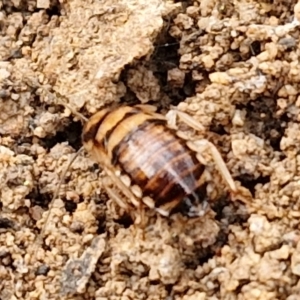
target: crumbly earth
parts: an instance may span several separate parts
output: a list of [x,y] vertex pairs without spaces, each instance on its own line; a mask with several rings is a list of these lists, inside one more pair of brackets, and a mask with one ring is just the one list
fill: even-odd
[[[207,0],[188,2],[124,0],[60,0],[1,0],[0,5],[0,220],[0,299],[85,299],[214,300],[299,299],[300,291],[300,124],[300,35],[300,3],[295,0]],[[144,230],[133,224],[132,218],[107,197],[102,183],[106,177],[101,168],[85,153],[81,153],[70,167],[59,190],[59,181],[79,146],[82,127],[79,112],[86,118],[105,105],[119,105],[123,103],[152,103],[166,114],[172,105],[189,114],[203,125],[205,130],[199,134],[184,127],[192,139],[196,134],[213,142],[221,153],[236,183],[245,193],[251,193],[252,198],[229,195],[216,170],[212,168],[213,188],[218,196],[211,204],[211,210],[202,218],[189,219],[179,212],[166,219],[149,210],[145,211],[147,222]],[[57,198],[50,204],[51,199],[56,192]]]

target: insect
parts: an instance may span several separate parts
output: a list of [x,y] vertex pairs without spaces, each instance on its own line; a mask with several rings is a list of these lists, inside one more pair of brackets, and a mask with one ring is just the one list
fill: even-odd
[[[144,206],[155,210],[163,216],[167,217],[179,206],[183,207],[183,212],[192,217],[204,215],[208,207],[206,198],[202,196],[207,183],[211,178],[201,154],[203,147],[209,150],[217,168],[233,194],[238,190],[220,154],[214,145],[206,140],[200,140],[192,141],[176,128],[176,120],[178,116],[184,123],[197,130],[203,131],[205,129],[197,121],[187,114],[175,109],[171,110],[169,114],[165,116],[156,112],[156,107],[149,105],[136,105],[132,107],[126,106],[115,108],[105,108],[96,113],[88,120],[77,112],[73,112],[85,121],[82,135],[83,147],[102,167],[120,192],[116,192],[103,180],[103,184],[108,195],[113,200],[122,208],[130,213],[135,212],[135,223],[143,222]],[[57,189],[54,195],[53,200],[57,197],[59,189],[69,167],[80,152],[80,149],[70,162],[63,174]],[[41,233],[38,239],[43,238],[47,223],[50,216],[53,203],[52,201]]]
[[199,150],[203,145],[210,150],[215,163],[232,192],[236,191],[235,184],[218,150],[208,140],[190,141],[180,132],[175,129],[177,116],[190,126],[196,129],[203,129],[201,125],[190,116],[174,109],[167,117],[157,113],[155,107],[148,105],[137,105],[132,107],[126,106],[113,109],[102,109],[90,118],[84,127],[82,137],[84,147],[105,170],[119,190],[126,197],[122,197],[107,185],[106,190],[110,197],[120,206],[129,212],[131,206],[141,209],[145,205],[166,217],[181,204],[188,217],[202,216],[206,212],[207,201],[201,198],[205,184],[210,177],[203,162],[203,158]]

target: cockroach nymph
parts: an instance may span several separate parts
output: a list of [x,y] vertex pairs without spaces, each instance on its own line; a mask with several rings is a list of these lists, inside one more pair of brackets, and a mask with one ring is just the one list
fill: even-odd
[[85,149],[103,168],[119,191],[118,193],[103,181],[103,184],[110,198],[117,202],[119,206],[129,212],[133,211],[133,207],[143,209],[135,212],[142,212],[145,206],[155,210],[160,214],[166,217],[182,203],[186,214],[191,217],[201,216],[206,212],[207,203],[201,192],[206,185],[207,180],[212,178],[208,173],[201,154],[204,145],[209,150],[216,166],[232,193],[236,193],[236,186],[220,154],[214,145],[206,140],[189,141],[176,127],[176,118],[178,117],[189,126],[197,130],[203,130],[202,126],[189,115],[173,108],[166,116],[156,112],[156,107],[149,105],[136,105],[132,107],[126,106],[115,108],[104,108],[93,115],[85,124],[82,135],[83,145]]
[[105,109],[101,110],[91,117],[84,127],[82,137],[84,148],[102,165],[117,187],[126,197],[121,197],[108,186],[106,189],[110,197],[114,199],[120,206],[127,210],[129,209],[128,202],[124,199],[128,199],[130,203],[139,208],[144,204],[150,208],[154,209],[163,216],[168,216],[180,203],[184,202],[187,214],[192,217],[203,215],[206,204],[205,199],[201,199],[198,191],[202,189],[207,179],[204,165],[199,158],[197,142],[205,143],[211,151],[214,160],[222,175],[232,191],[236,190],[234,182],[221,156],[215,147],[209,141],[188,141],[174,128],[176,124],[175,114],[191,126],[197,129],[201,128],[194,119],[185,113],[174,110],[166,117],[157,113],[155,107],[148,105],[137,105],[132,107],[125,106],[114,109]]

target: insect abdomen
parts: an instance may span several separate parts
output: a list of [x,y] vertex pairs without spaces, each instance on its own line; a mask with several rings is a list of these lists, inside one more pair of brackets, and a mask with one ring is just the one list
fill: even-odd
[[131,178],[131,180],[141,188],[144,196],[149,196],[154,199],[156,208],[169,212],[180,203],[185,196],[193,193],[198,187],[198,181],[204,171],[204,167],[199,162],[192,151],[187,148],[182,141],[178,138],[165,126],[154,121],[149,121],[138,129],[131,133],[130,139],[130,143],[121,142],[115,150],[115,154],[122,168]]
[[[141,189],[144,196],[149,196],[155,201],[155,207],[160,209],[169,213],[173,208],[177,206],[184,197],[193,193],[198,187],[199,180],[205,168],[200,164],[195,155],[185,144],[185,141],[180,139],[166,126],[166,122],[160,119],[146,119],[135,128],[128,132],[126,136],[113,148],[112,153],[113,161],[119,164],[121,168],[131,179],[132,183],[138,185]],[[126,117],[117,126],[126,126]],[[129,117],[134,121],[138,114]],[[113,135],[114,131],[110,133]]]

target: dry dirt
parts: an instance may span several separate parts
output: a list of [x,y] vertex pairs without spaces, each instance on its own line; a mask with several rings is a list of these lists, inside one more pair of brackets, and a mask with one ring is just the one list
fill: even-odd
[[[0,227],[0,299],[85,299],[214,300],[299,299],[300,295],[300,116],[300,3],[295,0],[211,0],[174,2],[134,0],[1,0],[0,5]],[[80,154],[68,171],[45,228],[44,226],[51,200],[68,162],[81,145],[82,123],[78,111],[87,118],[104,105],[132,104],[141,102],[155,104],[163,114],[173,105],[190,114],[206,128],[203,135],[217,146],[237,184],[250,191],[253,199],[249,202],[232,199],[226,194],[224,184],[218,181],[215,188],[224,193],[211,205],[212,210],[202,218],[188,219],[179,213],[165,219],[147,209],[148,223],[144,231],[133,225],[132,219],[107,197],[101,183],[104,176],[101,167],[91,160],[87,153]],[[43,228],[45,232],[42,241],[35,240]]]

